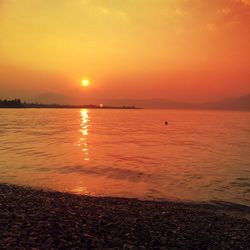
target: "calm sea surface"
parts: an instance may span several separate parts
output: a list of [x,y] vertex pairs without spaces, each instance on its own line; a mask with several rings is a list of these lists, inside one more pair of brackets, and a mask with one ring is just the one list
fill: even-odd
[[[194,111],[172,110],[86,110],[40,109],[0,109],[0,182],[26,185],[76,193],[103,196],[137,197],[143,199],[176,199],[198,201],[208,201],[217,200],[250,205],[250,112]],[[165,119],[170,123],[167,127],[164,123]]]

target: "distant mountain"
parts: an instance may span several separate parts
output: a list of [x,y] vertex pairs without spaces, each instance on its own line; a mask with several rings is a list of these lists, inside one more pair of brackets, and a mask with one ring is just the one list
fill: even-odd
[[31,100],[31,101],[35,103],[46,104],[71,104],[71,100],[72,101],[69,97],[56,93],[50,92],[45,92],[47,93],[43,93]]
[[210,107],[213,108],[221,109],[236,110],[245,110],[250,111],[250,94],[235,98],[231,98],[218,102],[210,104]]
[[137,107],[152,108],[158,108],[181,109],[209,109],[232,110],[245,110],[250,111],[250,94],[239,97],[231,98],[216,102],[198,103],[178,102],[169,100],[161,99],[143,99],[139,100],[133,99],[123,99],[111,100],[107,101],[108,106],[109,105],[132,105]]
[[43,104],[80,104],[78,105],[87,104],[99,104],[101,103],[105,105],[114,106],[132,106],[146,108],[153,108],[160,109],[164,108],[171,109],[208,109],[231,110],[243,110],[250,111],[250,94],[239,97],[231,98],[215,102],[198,103],[180,102],[170,100],[162,99],[156,99],[158,98],[152,99],[98,99],[92,100],[85,99],[79,102],[76,101],[82,98],[75,99],[55,93],[49,92],[48,93],[44,93],[40,95],[31,101]]
[[161,99],[110,99],[112,100],[107,100],[103,101],[105,104],[119,106],[124,105],[130,105],[138,107],[149,108],[181,108],[192,108],[193,106],[194,105],[190,103],[178,102],[169,100]]

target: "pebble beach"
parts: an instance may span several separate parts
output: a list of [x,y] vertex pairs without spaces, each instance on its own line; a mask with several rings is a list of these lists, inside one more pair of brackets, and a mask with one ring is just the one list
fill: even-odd
[[250,220],[241,216],[230,215],[209,206],[170,202],[142,201],[134,199],[80,196],[67,193],[56,192],[4,184],[0,184],[0,249],[250,249]]

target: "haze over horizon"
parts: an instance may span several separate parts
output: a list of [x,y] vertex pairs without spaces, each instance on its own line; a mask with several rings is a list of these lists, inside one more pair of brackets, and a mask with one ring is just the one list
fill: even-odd
[[[250,93],[250,61],[249,57],[250,51],[249,41],[250,37],[249,25],[250,21],[250,0],[213,0],[209,1],[189,0],[92,0],[59,1],[1,0],[0,8],[0,98],[20,98],[30,100],[43,93],[52,92],[71,97],[77,102],[81,100],[114,99],[130,98],[135,99],[149,99],[153,98],[168,99],[185,102],[210,102],[233,96],[240,96]],[[85,78],[89,79],[91,85],[87,88],[82,88],[81,80]]]

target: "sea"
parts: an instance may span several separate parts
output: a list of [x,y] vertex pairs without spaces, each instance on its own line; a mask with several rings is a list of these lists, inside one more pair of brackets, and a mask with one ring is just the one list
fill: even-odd
[[133,109],[127,110],[105,109],[0,109],[0,182],[73,193],[81,195],[122,197],[137,198],[144,200],[166,200],[200,202],[225,202],[250,206],[250,112],[226,111],[167,110]]

